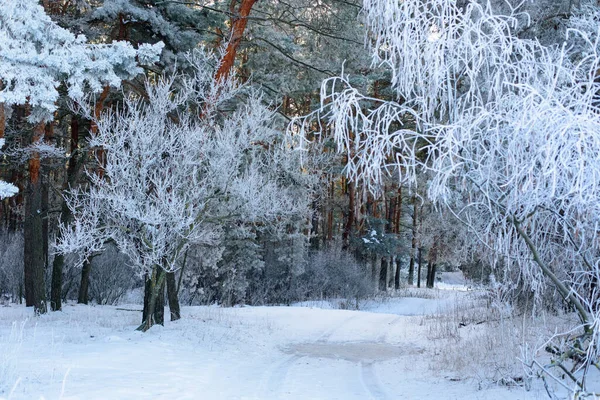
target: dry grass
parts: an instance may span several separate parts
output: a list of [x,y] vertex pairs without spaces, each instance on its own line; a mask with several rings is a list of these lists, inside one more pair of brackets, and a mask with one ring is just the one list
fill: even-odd
[[473,378],[477,380],[480,386],[494,383],[505,385],[529,385],[519,358],[521,354],[521,347],[530,334],[530,321],[520,316],[513,315],[512,310],[506,307],[496,307],[480,292],[474,292],[463,296],[456,296],[455,301],[442,308],[433,315],[424,317],[422,322],[426,329],[428,339],[432,342],[433,354],[431,369],[438,371],[452,371],[455,379]]

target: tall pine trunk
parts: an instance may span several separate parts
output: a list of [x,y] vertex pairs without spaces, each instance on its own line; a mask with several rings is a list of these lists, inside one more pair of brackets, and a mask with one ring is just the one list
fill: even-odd
[[415,261],[417,249],[417,231],[418,211],[417,200],[415,196],[413,196],[413,210],[412,233],[412,240],[410,258],[409,268],[408,275],[408,284],[412,285],[414,281],[414,273]]
[[[46,300],[44,276],[45,258],[44,250],[45,246],[44,227],[43,191],[40,173],[41,162],[39,154],[33,153],[29,162],[29,177],[25,191],[24,240],[24,283],[26,306],[33,306],[36,314],[46,313]],[[44,123],[39,123],[35,128],[32,142],[35,143],[43,137],[44,131]]]
[[387,281],[388,265],[388,261],[387,257],[382,257],[381,260],[379,276],[379,290],[382,291],[386,291],[387,289]]
[[[79,122],[76,116],[72,116],[71,123],[71,130],[70,151],[71,155],[68,162],[67,171],[67,176],[63,186],[63,190],[74,187],[81,172],[81,167],[83,159],[78,151],[79,135]],[[54,257],[52,269],[51,296],[51,310],[56,311],[61,310],[62,304],[62,290],[63,280],[64,258],[63,254],[58,254]],[[60,222],[64,225],[68,224],[72,218],[72,213],[63,198],[61,207]],[[85,294],[85,301],[80,301],[87,304],[87,288]]]
[[400,287],[400,281],[401,261],[401,257],[397,255],[395,261],[396,265],[394,279],[394,285],[395,289],[399,289]]
[[218,69],[215,75],[215,80],[217,81],[225,79],[228,77],[235,62],[236,54],[243,37],[247,25],[248,17],[256,0],[241,0],[238,8],[236,9],[237,0],[231,0],[230,5],[230,38],[224,56]]
[[417,287],[420,288],[421,286],[421,282],[422,262],[422,248],[418,248],[418,263],[417,282]]
[[351,180],[347,186],[347,193],[349,200],[347,218],[342,236],[342,249],[347,250],[349,246],[349,240],[351,233],[353,227],[355,222],[355,185]]

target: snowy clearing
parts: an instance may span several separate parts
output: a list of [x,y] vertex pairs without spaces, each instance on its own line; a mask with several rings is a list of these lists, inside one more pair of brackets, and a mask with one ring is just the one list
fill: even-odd
[[539,399],[546,397],[542,387],[534,382],[532,390],[494,384],[473,376],[464,376],[440,364],[443,342],[432,340],[429,318],[421,315],[450,306],[466,293],[436,290],[433,298],[396,298],[364,305],[369,311],[352,311],[306,307],[244,307],[240,308],[184,307],[182,320],[153,328],[145,334],[134,331],[140,320],[139,306],[96,306],[66,305],[63,311],[28,320],[31,310],[20,306],[0,307],[0,384],[5,385],[2,397],[12,399],[339,399]]

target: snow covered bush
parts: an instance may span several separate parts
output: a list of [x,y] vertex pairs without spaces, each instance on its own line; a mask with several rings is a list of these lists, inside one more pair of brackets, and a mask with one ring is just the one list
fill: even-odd
[[91,262],[91,267],[89,287],[89,292],[90,300],[101,305],[117,305],[127,292],[142,285],[133,273],[128,265],[128,260],[124,255],[119,253],[115,246],[107,246],[107,251],[94,257]]
[[361,264],[350,254],[342,249],[341,245],[334,245],[323,250],[313,252],[308,259],[304,272],[294,281],[299,300],[320,299],[343,299],[354,305],[357,309],[360,301],[374,295],[374,288],[371,277],[371,272],[367,265]]
[[374,64],[388,66],[398,102],[388,102],[362,95],[351,86],[346,76],[326,80],[322,85],[320,117],[325,119],[335,134],[339,151],[348,154],[347,174],[352,178],[365,181],[373,192],[379,192],[383,177],[390,173],[401,174],[400,179],[415,183],[417,174],[425,170],[432,176],[427,193],[432,200],[447,206],[469,226],[487,248],[494,262],[501,263],[507,273],[514,271],[538,300],[550,285],[578,315],[581,325],[554,337],[548,348],[554,357],[550,365],[535,364],[554,378],[553,369],[573,380],[573,395],[586,392],[585,377],[590,368],[596,368],[600,351],[600,304],[597,285],[600,275],[598,228],[600,221],[600,139],[599,77],[600,59],[596,3],[589,2],[568,21],[561,45],[548,46],[518,36],[528,16],[513,8],[508,15],[495,15],[490,4],[472,2],[460,4],[452,0],[409,1],[365,0],[364,7]]

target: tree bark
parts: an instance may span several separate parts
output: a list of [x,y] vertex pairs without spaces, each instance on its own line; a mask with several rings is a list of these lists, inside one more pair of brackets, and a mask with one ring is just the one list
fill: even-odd
[[236,8],[237,0],[231,0],[230,7],[230,21],[231,25],[230,32],[230,38],[224,56],[218,69],[215,75],[217,81],[226,79],[229,75],[233,67],[238,49],[243,37],[247,25],[248,17],[256,0],[242,0],[237,9]]
[[417,247],[417,229],[418,213],[418,209],[416,197],[413,196],[413,210],[412,233],[412,240],[410,258],[409,268],[408,275],[408,284],[412,285],[414,281],[414,272],[415,262]]
[[167,290],[167,294],[170,311],[170,316],[172,322],[181,318],[180,305],[178,299],[178,294],[175,276],[175,272],[170,272],[166,274]]
[[151,277],[146,280],[145,289],[144,306],[142,318],[142,324],[136,329],[144,332],[146,331],[156,324],[164,325],[164,283],[166,274],[163,268],[154,265]]
[[381,260],[379,276],[379,290],[382,291],[386,291],[387,289],[387,280],[388,266],[388,262],[387,257],[381,257]]
[[386,288],[392,289],[391,288],[393,287],[394,283],[394,266],[396,265],[394,262],[395,257],[393,256],[389,256],[388,259],[389,260],[388,265],[388,271],[387,276],[385,280]]
[[427,278],[427,282],[426,284],[427,288],[434,288],[435,282],[435,278],[437,266],[436,264],[430,261],[428,264]]
[[311,230],[310,241],[311,249],[315,250],[319,250],[320,246],[319,227],[319,216],[321,212],[318,202],[313,199],[312,206]]
[[63,277],[64,255],[60,254],[56,254],[53,260],[52,272],[51,285],[50,306],[52,311],[60,311],[62,308],[62,293]]
[[418,263],[417,282],[417,287],[420,288],[421,286],[421,281],[422,261],[422,248],[418,248]]
[[[79,128],[78,119],[72,115],[71,126],[70,153],[71,155],[68,162],[66,180],[62,190],[67,190],[70,186],[74,186],[79,177],[81,162],[79,162],[79,153],[78,149],[79,137]],[[51,310],[56,311],[61,310],[62,306],[62,289],[63,281],[64,255],[58,254],[54,257],[52,269],[51,298]],[[61,224],[66,225],[71,221],[72,217],[71,211],[63,198],[62,202],[60,220]]]
[[[29,161],[29,177],[25,193],[24,240],[24,283],[26,306],[33,306],[36,314],[42,314],[46,312],[46,299],[44,277],[45,260],[44,255],[44,241],[48,238],[44,238],[44,222],[43,195],[42,180],[40,176],[41,159],[38,153],[33,153]],[[44,133],[44,123],[39,123],[34,130],[32,143],[36,142],[42,138]]]
[[575,307],[586,332],[590,332],[592,321],[590,316],[581,302],[580,302],[572,288],[563,282],[553,273],[551,269],[542,259],[539,254],[536,246],[521,226],[520,222],[513,215],[510,218],[520,236],[524,240],[531,252],[534,260],[538,265],[546,277],[548,277],[553,283],[565,302]]
[[355,184],[351,180],[348,184],[348,188],[347,192],[349,200],[348,210],[346,223],[344,229],[342,236],[342,249],[347,250],[349,246],[349,239],[355,219]]
[[396,261],[395,259],[396,266],[394,280],[394,285],[395,289],[399,289],[400,287],[400,278],[401,262],[401,258],[400,256],[396,256]]
[[41,181],[33,182],[29,181],[25,193],[24,240],[24,283],[26,306],[33,306],[36,314],[42,314],[46,312],[45,302],[46,300],[45,294],[44,271],[44,241],[43,236],[42,205],[42,194]]
[[85,260],[82,269],[81,280],[78,295],[78,304],[88,304],[89,280],[91,269],[91,260]]

